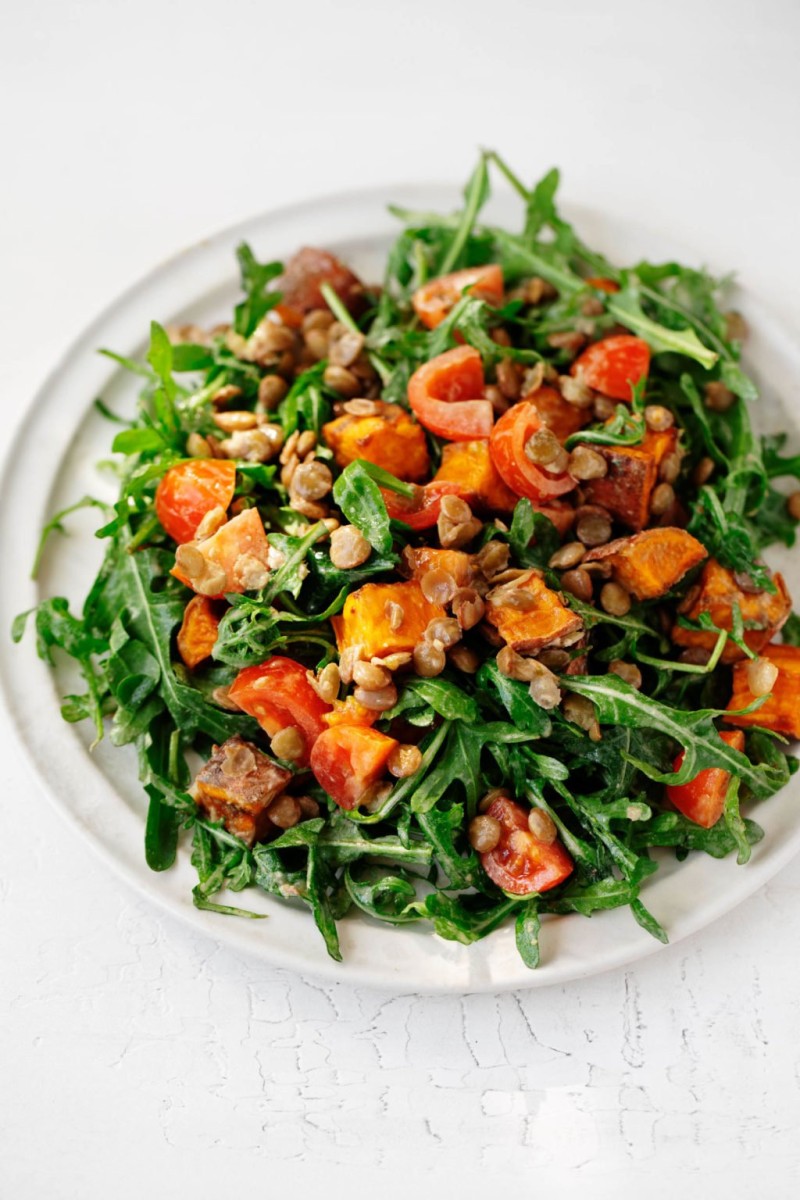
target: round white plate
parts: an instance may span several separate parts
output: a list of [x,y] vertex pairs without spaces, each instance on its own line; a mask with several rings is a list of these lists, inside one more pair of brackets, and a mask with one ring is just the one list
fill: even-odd
[[[21,646],[11,646],[7,634],[14,615],[53,594],[66,595],[77,609],[100,561],[103,545],[92,537],[98,513],[90,509],[68,518],[69,537],[52,537],[36,585],[27,577],[43,523],[53,513],[87,493],[114,500],[114,477],[96,466],[107,455],[114,429],[92,406],[98,395],[116,412],[132,412],[137,382],[95,352],[101,345],[133,357],[144,353],[150,320],[213,323],[228,317],[237,295],[236,244],[246,238],[261,259],[285,258],[303,243],[331,248],[367,280],[380,280],[385,252],[399,226],[386,210],[387,200],[411,208],[449,210],[459,206],[453,187],[404,187],[336,196],[254,218],[176,256],[109,307],[60,362],[36,398],[24,427],[9,452],[0,488],[0,535],[4,566],[0,604],[0,669],[10,720],[38,779],[57,807],[126,880],[168,910],[231,946],[306,973],[404,991],[474,991],[546,986],[593,974],[653,953],[660,945],[636,925],[627,908],[598,914],[590,921],[576,914],[546,921],[542,934],[542,966],[529,972],[517,957],[512,928],[503,929],[471,947],[443,941],[421,925],[395,929],[354,913],[340,924],[343,964],[330,961],[308,911],[249,890],[246,904],[269,914],[268,921],[248,921],[195,910],[190,897],[194,876],[185,847],[174,869],[158,875],[148,871],[143,852],[145,798],[137,780],[133,751],[102,744],[90,752],[91,730],[62,722],[59,697],[77,686],[66,667],[55,676],[37,659],[31,630]],[[746,868],[694,854],[681,865],[665,854],[659,872],[644,885],[643,898],[675,942],[701,928],[752,894],[800,849],[800,775],[754,814],[767,832]],[[760,380],[765,398],[756,417],[762,431],[792,428],[792,420],[776,397],[796,395],[800,376],[800,350],[760,306],[744,295],[735,298],[752,327],[747,363]],[[569,211],[587,241],[621,262],[675,258],[700,265],[693,254],[631,223],[613,222],[590,209]],[[519,224],[519,207],[510,195],[493,199],[489,214],[500,223]],[[790,590],[800,593],[797,559],[784,551],[769,557],[788,574]]]

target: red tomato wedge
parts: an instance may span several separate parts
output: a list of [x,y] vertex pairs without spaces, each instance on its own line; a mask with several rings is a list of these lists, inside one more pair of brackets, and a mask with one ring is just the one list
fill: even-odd
[[611,294],[617,293],[620,289],[618,284],[612,280],[604,277],[590,277],[585,280],[586,284],[598,290]]
[[484,377],[482,361],[477,351],[469,346],[460,346],[434,358],[417,370],[409,380],[408,395],[410,406],[420,423],[432,433],[452,441],[464,441],[490,437],[494,416],[490,401],[483,399]]
[[338,725],[326,730],[316,741],[311,756],[311,769],[322,787],[342,809],[351,810],[369,799],[372,790],[385,773],[389,756],[398,744],[396,740],[365,725]]
[[495,263],[469,268],[431,279],[414,293],[412,303],[415,312],[423,324],[429,329],[435,328],[444,320],[464,293],[473,295],[495,306],[503,304],[504,284],[502,268]]
[[499,843],[495,849],[480,855],[482,866],[494,883],[504,891],[516,895],[524,895],[544,892],[563,882],[573,872],[574,864],[559,840],[549,843],[539,840],[529,829],[527,812],[520,804],[500,795],[488,806],[487,814],[499,822],[502,830]]
[[306,668],[294,660],[276,655],[260,665],[246,668],[240,671],[229,690],[230,697],[242,710],[255,718],[263,729],[271,736],[292,725],[300,730],[305,742],[306,752],[300,765],[307,766],[316,740],[328,728],[323,718],[332,711],[331,705],[321,699],[308,681]]
[[[667,785],[666,790],[667,799],[688,819],[705,828],[711,828],[722,815],[726,793],[731,776],[724,768],[708,768],[703,770],[693,779],[682,785]],[[720,738],[728,745],[739,752],[744,750],[745,738],[741,731],[720,732]],[[681,750],[673,764],[673,771],[678,772],[683,762],[685,753]]]
[[388,489],[381,489],[389,518],[404,522],[417,532],[435,526],[440,514],[442,498],[447,495],[454,495],[471,502],[475,494],[457,482],[441,481],[433,481],[425,485],[418,487],[413,498],[408,498]]
[[630,335],[619,335],[606,338],[589,346],[575,361],[570,368],[570,373],[593,389],[613,399],[630,402],[632,398],[632,388],[642,379],[647,377],[650,360],[650,348],[643,339]]
[[501,416],[491,431],[490,450],[495,466],[506,484],[519,496],[524,496],[535,502],[549,501],[570,491],[578,485],[568,473],[554,474],[534,463],[527,456],[525,450],[527,442],[544,424],[535,402],[531,400],[518,403]]
[[156,515],[165,530],[179,545],[193,540],[198,526],[207,513],[217,507],[227,510],[233,499],[235,484],[236,469],[234,461],[218,459],[191,459],[168,470],[160,480],[155,497]]

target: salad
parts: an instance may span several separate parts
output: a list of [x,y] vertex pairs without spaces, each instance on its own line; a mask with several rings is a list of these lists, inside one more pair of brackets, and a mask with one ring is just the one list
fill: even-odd
[[[671,262],[620,268],[586,245],[555,208],[556,170],[528,189],[496,154],[485,152],[465,189],[463,209],[451,214],[394,210],[402,225],[379,287],[363,281],[327,249],[301,248],[285,262],[260,262],[247,244],[237,249],[243,295],[229,323],[208,329],[152,327],[146,362],[103,351],[143,380],[136,417],[119,423],[113,446],[121,487],[112,510],[91,497],[52,518],[41,543],[83,504],[101,508],[105,558],[78,616],[61,596],[42,601],[33,616],[40,655],[50,663],[63,651],[78,663],[86,690],[63,700],[65,719],[93,722],[97,737],[135,746],[148,806],[143,846],[154,871],[169,869],[185,839],[198,875],[193,902],[211,912],[257,917],[228,894],[254,887],[310,908],[330,955],[341,958],[336,923],[352,911],[394,926],[424,922],[442,937],[469,944],[512,922],[523,963],[537,966],[541,916],[629,906],[634,920],[662,942],[668,935],[642,900],[642,885],[665,852],[748,858],[763,832],[748,813],[785,784],[798,765],[784,745],[800,736],[800,624],[784,581],[761,557],[770,543],[794,544],[800,492],[779,491],[773,480],[800,476],[800,457],[782,454],[784,437],[756,437],[748,414],[759,393],[739,362],[745,322],[721,306],[725,287],[706,273]],[[497,170],[521,199],[521,229],[507,230],[480,220]]]

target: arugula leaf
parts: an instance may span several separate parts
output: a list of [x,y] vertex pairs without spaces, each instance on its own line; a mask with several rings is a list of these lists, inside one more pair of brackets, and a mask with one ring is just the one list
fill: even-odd
[[391,552],[393,539],[385,503],[378,487],[365,469],[361,460],[355,460],[346,467],[334,484],[333,495],[335,501],[350,523],[357,527],[362,534],[378,553],[386,555]]
[[246,299],[235,307],[234,328],[237,333],[245,337],[249,337],[269,310],[279,303],[281,298],[280,291],[266,292],[267,285],[282,274],[283,266],[279,261],[262,264],[257,261],[249,245],[243,242],[237,248],[236,253],[241,275],[241,283]]
[[627,285],[607,301],[608,311],[622,324],[648,342],[654,353],[673,352],[695,360],[708,371],[714,366],[719,356],[702,343],[693,329],[674,330],[658,323],[647,316],[641,306],[641,292],[634,275],[629,275]]

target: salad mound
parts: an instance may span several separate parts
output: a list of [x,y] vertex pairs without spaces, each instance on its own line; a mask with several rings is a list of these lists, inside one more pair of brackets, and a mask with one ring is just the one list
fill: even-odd
[[[782,494],[772,481],[800,475],[800,460],[781,456],[783,437],[755,437],[747,410],[759,394],[740,364],[744,321],[721,307],[722,285],[707,274],[672,262],[619,268],[583,243],[555,206],[557,171],[528,190],[495,153],[484,153],[455,214],[396,212],[404,227],[388,255],[382,287],[372,287],[325,249],[303,248],[285,263],[260,263],[248,245],[238,247],[243,296],[230,323],[212,329],[152,327],[146,363],[110,356],[145,379],[136,417],[113,439],[122,478],[119,499],[104,518],[105,559],[78,617],[61,597],[45,600],[34,613],[39,653],[50,662],[62,650],[78,662],[87,691],[64,699],[64,718],[93,721],[97,737],[135,746],[148,803],[144,852],[154,871],[172,866],[182,837],[191,838],[198,908],[256,917],[219,894],[254,887],[308,904],[331,956],[341,958],[336,923],[352,909],[393,925],[428,922],[439,936],[469,944],[512,920],[522,961],[536,967],[541,916],[628,906],[639,925],[664,942],[667,935],[641,898],[642,883],[658,866],[657,848],[747,859],[763,831],[744,811],[782,788],[798,765],[782,743],[800,737],[800,629],[785,582],[761,558],[769,543],[794,544],[800,493]],[[522,229],[514,232],[481,221],[494,168],[521,198]]]

